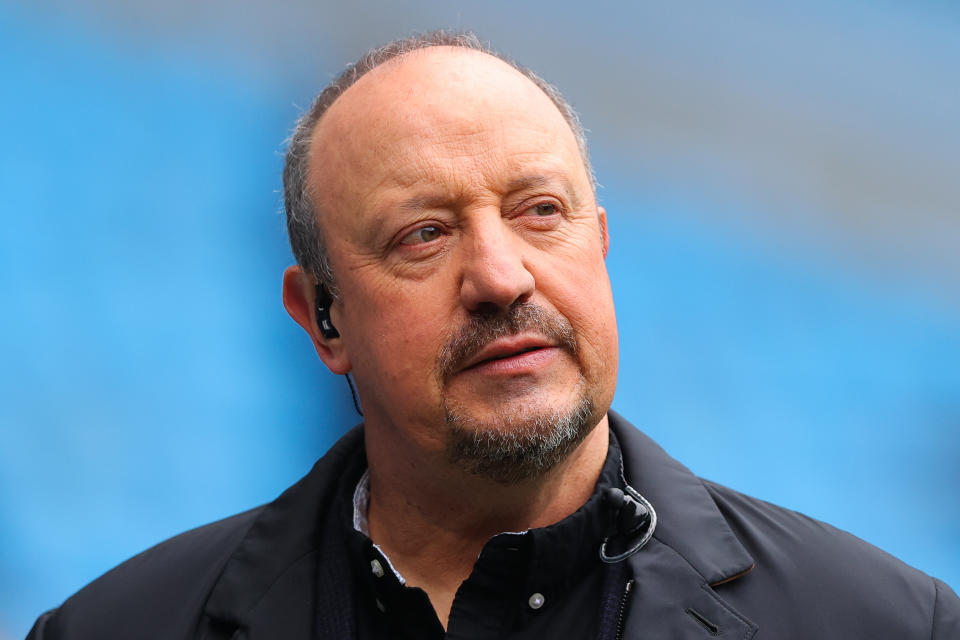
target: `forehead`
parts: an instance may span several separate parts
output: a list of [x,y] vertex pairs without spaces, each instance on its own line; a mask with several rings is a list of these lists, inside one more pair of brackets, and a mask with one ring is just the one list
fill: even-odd
[[376,196],[386,190],[408,188],[424,182],[451,183],[464,179],[476,186],[500,173],[504,179],[513,179],[508,173],[527,169],[550,172],[564,171],[578,175],[570,179],[587,179],[574,134],[551,99],[530,80],[504,62],[485,53],[451,47],[434,47],[405,54],[372,70],[348,89],[326,112],[314,130],[310,159],[310,182],[312,195],[325,213],[340,211]]

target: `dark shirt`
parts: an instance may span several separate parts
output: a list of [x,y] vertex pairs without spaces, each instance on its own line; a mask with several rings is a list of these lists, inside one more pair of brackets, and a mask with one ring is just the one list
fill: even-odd
[[611,519],[602,491],[609,487],[623,488],[620,449],[612,432],[608,454],[592,495],[575,513],[550,526],[519,533],[500,533],[485,544],[470,576],[459,586],[452,606],[446,634],[424,590],[405,585],[377,546],[354,526],[354,492],[359,476],[351,473],[342,490],[342,511],[351,563],[357,575],[356,603],[358,639],[369,640],[382,638],[427,640],[440,639],[596,638],[602,609],[611,609],[609,591],[618,599],[628,578],[624,563],[609,566],[601,561],[599,551]]

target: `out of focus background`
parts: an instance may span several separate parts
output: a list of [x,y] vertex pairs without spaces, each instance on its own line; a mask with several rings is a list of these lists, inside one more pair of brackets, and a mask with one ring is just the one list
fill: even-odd
[[328,80],[367,48],[398,36],[439,27],[469,28],[558,85],[582,113],[614,238],[609,259],[621,329],[621,377],[614,406],[698,474],[839,525],[960,589],[960,5],[939,1],[600,3],[418,1],[231,1],[0,1],[0,638],[22,638],[34,618],[113,565],[170,535],[270,500],[301,475],[356,418],[345,383],[326,372],[280,303],[280,272],[291,260],[283,229],[279,188],[284,142],[293,121]]

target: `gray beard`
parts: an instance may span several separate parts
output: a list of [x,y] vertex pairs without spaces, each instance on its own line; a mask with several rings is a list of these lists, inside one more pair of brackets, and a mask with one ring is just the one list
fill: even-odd
[[[574,394],[576,401],[572,406],[536,413],[522,409],[496,412],[479,420],[445,399],[444,408],[447,427],[447,459],[471,474],[505,484],[512,484],[543,476],[569,455],[584,439],[595,425],[591,421],[595,405],[586,388],[586,380],[581,376]],[[443,387],[463,364],[490,342],[500,337],[528,331],[550,338],[574,359],[577,353],[576,337],[568,320],[557,312],[551,312],[533,303],[515,303],[508,308],[489,313],[475,313],[451,337],[437,358],[438,383]]]
[[525,415],[518,411],[483,422],[460,413],[454,408],[445,406],[448,431],[447,455],[449,461],[459,466],[468,473],[504,484],[513,484],[543,476],[566,458],[581,443],[594,427],[591,420],[595,405],[584,389],[582,380],[577,403],[569,409],[530,415]]

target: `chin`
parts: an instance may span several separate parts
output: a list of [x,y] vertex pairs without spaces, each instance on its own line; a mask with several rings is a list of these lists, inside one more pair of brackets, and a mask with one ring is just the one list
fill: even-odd
[[505,484],[513,484],[543,476],[564,460],[578,447],[597,424],[596,405],[581,379],[574,393],[567,394],[568,402],[551,404],[547,402],[527,403],[517,400],[484,412],[471,411],[454,403],[444,403],[447,430],[447,454],[449,461],[470,474]]

